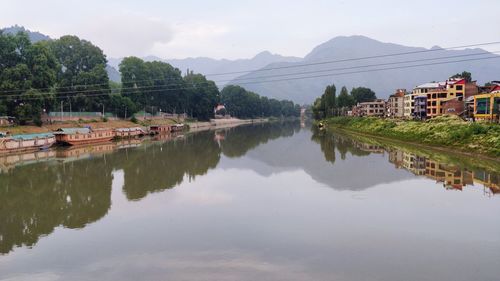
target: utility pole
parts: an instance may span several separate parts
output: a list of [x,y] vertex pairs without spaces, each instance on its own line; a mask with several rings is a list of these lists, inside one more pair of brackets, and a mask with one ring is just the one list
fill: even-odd
[[105,117],[104,113],[105,115],[104,102],[102,105],[102,116],[103,120]]
[[61,121],[63,121],[63,102],[61,99],[61,105],[60,107],[61,111]]

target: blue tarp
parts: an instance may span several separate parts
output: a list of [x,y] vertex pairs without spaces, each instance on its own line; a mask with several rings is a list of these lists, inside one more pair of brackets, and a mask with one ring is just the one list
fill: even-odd
[[9,136],[13,139],[21,139],[26,140],[38,138],[43,138],[52,137],[55,135],[51,133],[40,133],[38,134],[25,134],[15,135]]

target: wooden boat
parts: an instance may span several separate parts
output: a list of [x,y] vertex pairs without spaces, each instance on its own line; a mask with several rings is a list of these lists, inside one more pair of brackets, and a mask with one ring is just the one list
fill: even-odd
[[111,129],[96,129],[94,130],[90,128],[59,128],[54,134],[58,143],[66,144],[71,145],[76,145],[96,143],[103,142],[111,141],[115,136],[115,132]]
[[57,141],[53,133],[32,134],[10,135],[6,133],[0,133],[0,153],[5,152],[9,152],[24,151],[44,149],[48,148],[53,145]]
[[131,128],[118,128],[114,130],[115,134],[115,137],[122,138],[128,138],[144,136],[146,133],[146,131],[140,127],[133,127]]

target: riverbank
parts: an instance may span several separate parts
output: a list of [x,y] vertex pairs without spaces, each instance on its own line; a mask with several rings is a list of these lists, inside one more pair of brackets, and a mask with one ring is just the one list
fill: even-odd
[[187,122],[186,124],[189,126],[190,130],[194,130],[198,131],[199,130],[208,129],[214,127],[220,127],[235,126],[245,124],[262,123],[267,122],[270,120],[265,118],[255,119],[242,119],[232,118],[230,119],[212,119],[208,122]]
[[478,123],[470,123],[453,116],[442,116],[424,122],[418,121],[386,119],[367,117],[335,117],[323,121],[328,129],[338,129],[370,135],[407,142],[426,145],[431,147],[457,150],[472,155],[482,154],[487,156],[496,158],[500,157],[500,125],[496,124]]
[[[101,121],[83,122],[75,121],[59,122],[51,124],[47,124],[39,127],[27,125],[28,126],[1,127],[0,131],[8,132],[13,135],[22,134],[49,133],[61,128],[77,128],[90,127],[94,129],[108,128],[113,129],[122,128],[143,127],[147,127],[150,125],[171,125],[176,123],[176,121],[171,119],[157,119],[153,120],[138,121],[137,123],[127,120],[117,120]],[[270,120],[265,118],[259,119],[240,119],[232,118],[230,119],[213,119],[208,122],[186,122],[190,129],[194,131],[198,131],[206,129],[215,128],[235,126],[245,124],[260,123],[267,122]]]

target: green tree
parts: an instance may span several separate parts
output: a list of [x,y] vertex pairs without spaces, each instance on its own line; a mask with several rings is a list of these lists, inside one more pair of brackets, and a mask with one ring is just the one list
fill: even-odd
[[472,74],[470,72],[464,71],[462,73],[458,73],[450,77],[453,78],[462,78],[466,80],[466,82],[472,82]]
[[81,111],[100,111],[103,105],[109,103],[110,94],[109,79],[105,68],[107,61],[105,56],[102,50],[88,41],[80,39],[77,36],[63,36],[57,40],[50,41],[48,44],[61,66],[60,70],[57,76],[57,93],[58,97],[70,97],[70,101],[73,107]]
[[242,86],[228,85],[221,92],[221,102],[225,104],[227,110],[230,114],[239,118],[246,118],[267,117],[271,116],[278,117],[283,117],[300,116],[300,107],[296,106],[292,101],[271,99],[261,97],[255,93],[247,91]]
[[324,101],[324,108],[327,117],[332,116],[333,116],[334,112],[336,108],[336,88],[334,84],[327,86],[324,93],[322,98]]
[[10,115],[16,117],[19,123],[24,124],[28,122],[33,121],[40,125],[41,115],[44,110],[49,110],[52,103],[52,96],[49,89],[54,85],[59,65],[47,45],[43,41],[32,45],[26,33],[19,33],[15,35],[7,35],[0,33],[0,99],[1,97],[0,113]]
[[184,81],[186,85],[187,89],[186,90],[188,107],[191,115],[199,120],[208,120],[214,117],[213,109],[219,100],[219,91],[215,83],[206,79],[206,77],[200,74],[194,74],[190,73],[184,77]]
[[122,81],[122,94],[130,98],[138,107],[143,108],[152,113],[156,113],[160,111],[176,113],[189,111],[188,105],[189,101],[185,83],[180,71],[167,63],[157,61],[151,62],[145,62],[141,59],[136,57],[128,57],[123,59],[119,67]]
[[342,87],[341,91],[337,99],[337,101],[338,107],[343,108],[349,108],[356,104],[354,99],[349,93],[346,87],[344,87],[346,86]]
[[356,103],[366,102],[371,101],[377,99],[375,92],[370,89],[371,88],[361,87],[356,87],[358,88],[353,88],[351,91],[351,95]]

